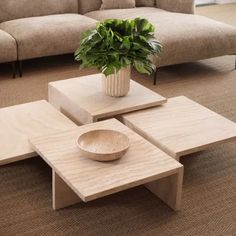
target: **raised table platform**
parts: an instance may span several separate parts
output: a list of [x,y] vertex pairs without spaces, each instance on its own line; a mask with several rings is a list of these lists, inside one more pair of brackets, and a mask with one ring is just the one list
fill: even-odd
[[102,91],[101,78],[102,74],[95,74],[66,80],[49,83],[49,102],[62,112],[72,119],[80,124],[92,123],[104,119],[112,118],[117,115],[148,108],[163,104],[168,100],[160,95],[131,80],[131,89],[128,95],[124,97],[116,98],[105,95]]

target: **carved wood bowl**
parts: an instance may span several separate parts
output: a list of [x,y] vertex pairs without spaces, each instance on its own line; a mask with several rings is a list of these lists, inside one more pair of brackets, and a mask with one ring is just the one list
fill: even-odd
[[124,134],[120,132],[112,130],[94,130],[83,134],[79,137],[77,142],[79,148],[81,152],[84,156],[93,160],[106,162],[107,161],[113,161],[119,159],[125,155],[128,150],[130,145],[129,142],[129,138]]

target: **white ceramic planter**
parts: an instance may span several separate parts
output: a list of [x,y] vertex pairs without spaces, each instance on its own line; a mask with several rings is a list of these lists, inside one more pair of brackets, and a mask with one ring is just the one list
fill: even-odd
[[121,97],[127,95],[129,91],[130,87],[131,69],[131,67],[129,66],[123,68],[115,74],[107,76],[107,78],[104,74],[102,77],[102,89],[104,93],[110,96],[115,97]]

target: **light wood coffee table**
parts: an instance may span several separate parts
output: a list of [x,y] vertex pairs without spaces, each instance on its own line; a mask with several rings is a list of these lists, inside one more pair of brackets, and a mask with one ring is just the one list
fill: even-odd
[[167,99],[156,93],[133,81],[131,81],[131,89],[128,95],[120,98],[116,98],[105,95],[102,91],[101,78],[101,74],[97,74],[60,81],[49,83],[49,102],[62,112],[72,119],[80,124],[84,124],[96,122],[96,121],[113,117],[117,115],[146,108],[157,106],[166,102]]
[[[140,185],[144,185],[173,209],[177,211],[180,207],[183,173],[183,166],[165,153],[160,150],[140,136],[115,119],[112,119],[79,127],[75,129],[55,134],[31,139],[31,142],[35,150],[51,167],[53,171],[53,209],[59,209],[81,201],[87,202],[99,198]],[[83,133],[96,129],[111,129],[119,131],[127,135],[130,140],[130,148],[124,157],[116,161],[104,163],[91,160],[83,156],[79,151],[76,141],[79,136]]]
[[186,97],[183,96],[169,99],[165,105],[155,108],[145,110],[123,115],[121,117],[122,122],[144,137],[159,148],[178,160],[182,156],[202,150],[217,144],[236,140],[236,123],[233,122],[214,112],[191,100]]
[[29,137],[40,136],[70,129],[77,127],[75,124],[62,114],[46,101],[38,101],[9,107],[0,109],[0,135],[1,139],[0,144],[0,165],[2,165],[21,160],[32,157],[37,155],[31,147],[29,140],[28,142]]

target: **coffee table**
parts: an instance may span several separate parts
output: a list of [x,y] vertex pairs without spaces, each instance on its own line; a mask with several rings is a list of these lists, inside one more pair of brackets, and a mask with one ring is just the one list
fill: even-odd
[[131,81],[131,89],[128,95],[120,98],[116,98],[105,95],[102,91],[101,78],[102,74],[97,74],[49,83],[49,102],[59,110],[73,120],[81,124],[86,124],[95,122],[99,120],[110,118],[120,114],[160,105],[166,102],[167,99],[156,93],[133,81]]
[[236,123],[233,122],[214,112],[191,100],[183,96],[172,98],[164,105],[159,107],[122,115],[120,119],[123,123],[134,130],[155,145],[179,161],[179,157],[199,151],[221,143],[236,140]]
[[13,106],[0,109],[0,135],[1,139],[0,144],[0,166],[13,162],[29,158],[37,155],[31,147],[30,143],[28,141],[29,137],[39,136],[49,134],[55,132],[71,129],[77,127],[76,125],[47,102],[42,100],[42,101],[33,102],[20,105]]
[[[115,119],[112,119],[82,126],[71,130],[41,137],[32,138],[31,142],[34,149],[51,167],[53,171],[53,209],[59,209],[81,201],[87,202],[140,185],[144,185],[157,196],[172,208],[177,211],[180,207],[183,175],[183,166],[165,153],[160,150],[130,129]],[[94,161],[83,156],[79,151],[76,141],[79,136],[83,133],[96,129],[111,129],[119,131],[127,135],[130,140],[130,148],[124,157],[119,160],[107,163]]]

